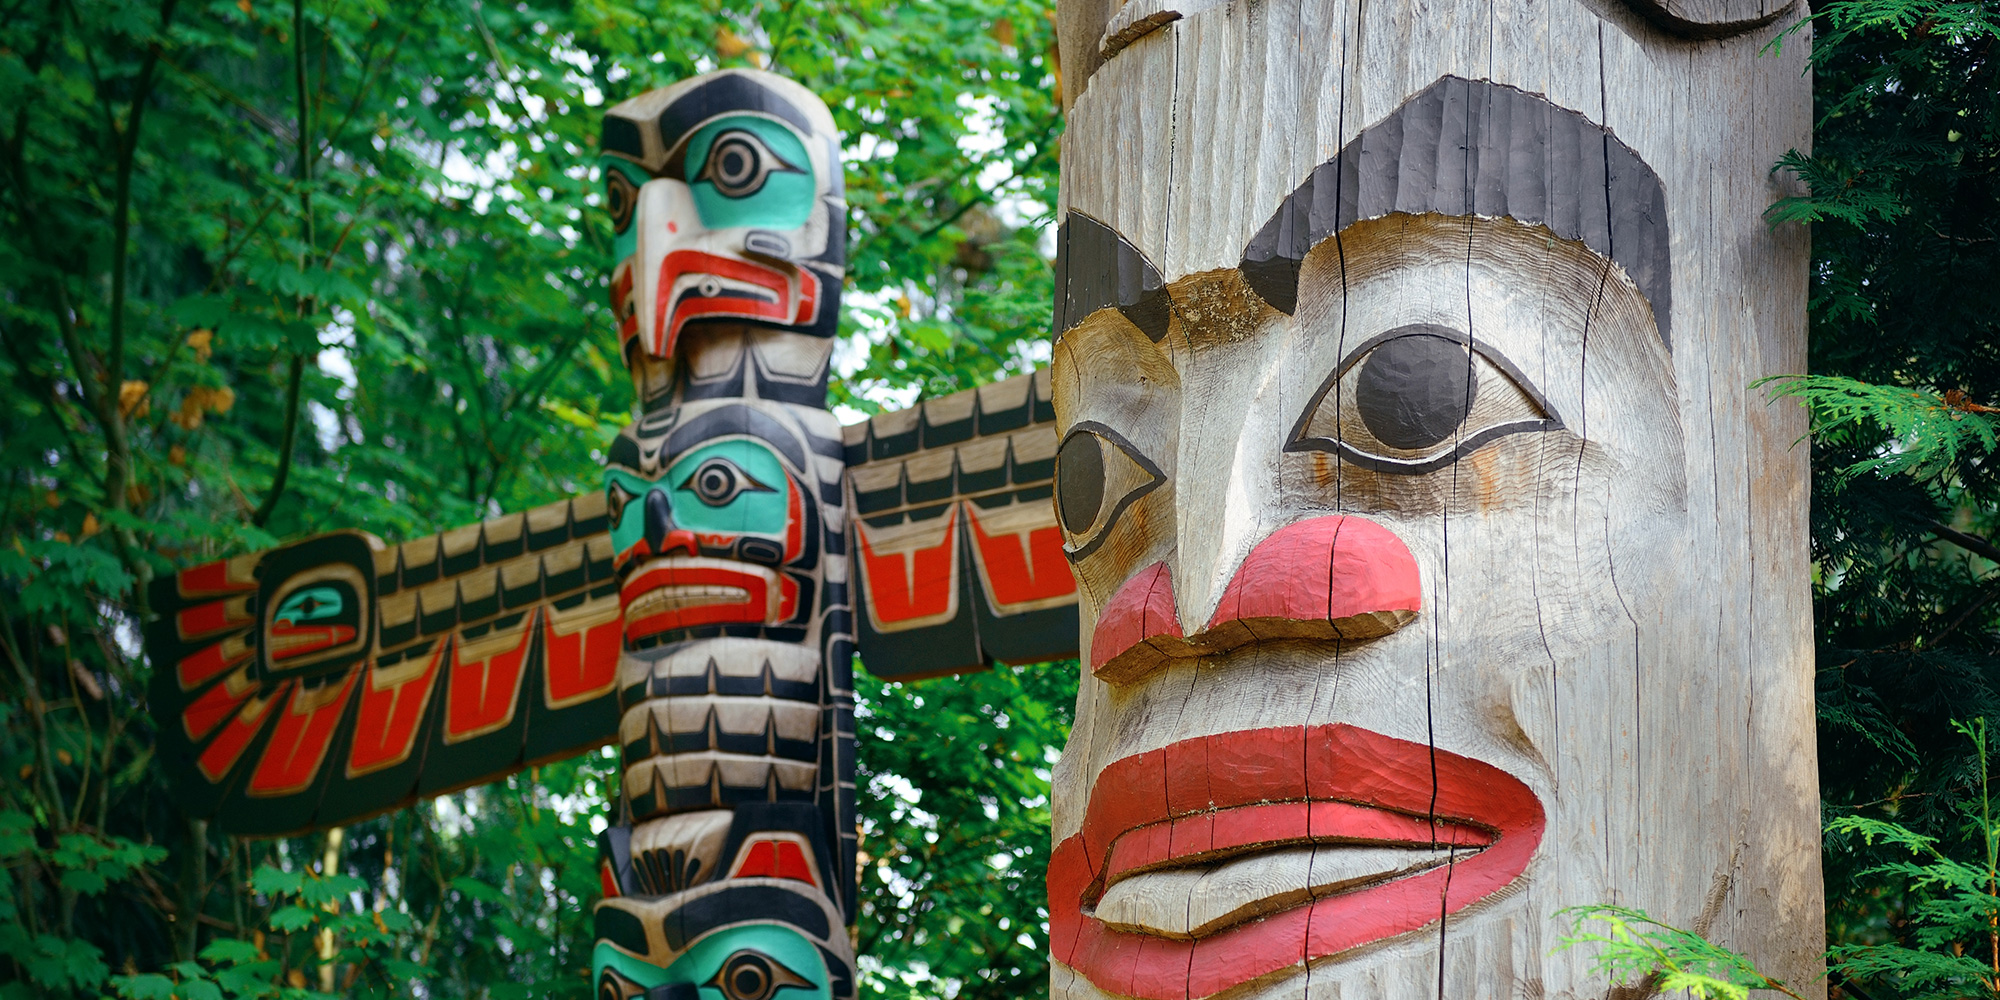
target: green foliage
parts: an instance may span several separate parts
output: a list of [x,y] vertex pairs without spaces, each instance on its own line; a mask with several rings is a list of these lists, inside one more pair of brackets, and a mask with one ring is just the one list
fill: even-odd
[[1788,375],[1758,380],[1752,388],[1766,387],[1771,398],[1795,398],[1809,409],[1813,436],[1822,443],[1833,444],[1859,439],[1876,443],[1884,433],[1888,439],[1877,444],[1878,453],[1843,470],[1843,474],[1876,473],[1887,475],[1905,473],[1924,481],[1949,476],[1964,461],[1984,456],[2000,443],[1993,418],[1955,394],[1944,396],[1900,387],[1875,385],[1844,377]]
[[[517,3],[222,0],[81,0],[10,6],[0,21],[0,372],[0,696],[0,844],[10,860],[12,921],[0,926],[1,996],[205,995],[305,995],[329,968],[338,995],[456,997],[586,997],[597,832],[614,791],[615,762],[595,754],[347,828],[343,837],[247,842],[220,836],[180,815],[154,761],[144,691],[153,669],[136,648],[150,578],[173,568],[343,527],[398,540],[595,488],[605,445],[633,407],[605,303],[611,242],[594,168],[600,115],[610,103],[710,68],[761,64],[825,94],[846,140],[851,278],[834,402],[861,413],[1027,370],[1045,355],[1051,275],[1044,248],[1060,127],[1048,0],[940,0],[933,2],[523,0]],[[1008,721],[964,707],[968,770],[907,777],[953,825],[988,860],[921,859],[898,797],[869,797],[863,809],[893,870],[927,885],[921,913],[906,913],[907,883],[869,880],[861,935],[881,942],[870,988],[1019,996],[1041,992],[1046,776],[1032,765],[1060,742],[1073,665],[987,691]],[[897,714],[908,691],[866,691],[904,743],[863,763],[890,784],[926,720]],[[988,926],[975,950],[940,952],[952,929]]]
[[[2000,716],[2000,552],[1990,542],[2000,525],[2000,476],[1992,459],[1993,407],[2000,400],[2000,201],[2000,3],[1988,0],[1832,0],[1814,6],[1812,69],[1818,118],[1810,157],[1794,151],[1781,165],[1806,181],[1808,194],[1778,202],[1770,218],[1812,224],[1810,378],[1780,382],[1813,411],[1813,537],[1822,795],[1830,815],[1883,821],[1934,840],[1945,857],[1970,858],[1985,852],[1965,810],[1977,804],[1979,762],[1949,721]],[[1884,861],[1852,831],[1830,834],[1825,855],[1830,939],[1838,948],[1891,946],[1924,949],[1913,914],[1931,898],[1899,877],[1869,873]]]
[[[1569,920],[1571,929],[1558,946],[1559,951],[1581,946],[1596,946],[1591,967],[1594,972],[1640,993],[1684,994],[1699,1000],[1747,1000],[1750,989],[1775,990],[1796,998],[1799,994],[1758,972],[1745,957],[1707,941],[1702,935],[1656,921],[1642,910],[1608,905],[1569,907],[1556,915]],[[1601,932],[1587,929],[1593,925],[1603,925]]]
[[1048,909],[1044,877],[1048,858],[1050,768],[1067,738],[1080,672],[1072,661],[992,670],[954,678],[895,685],[858,675],[859,793],[863,818],[860,873],[864,901],[860,951],[864,968],[874,970],[866,996],[1008,999],[1041,994],[1047,989]]

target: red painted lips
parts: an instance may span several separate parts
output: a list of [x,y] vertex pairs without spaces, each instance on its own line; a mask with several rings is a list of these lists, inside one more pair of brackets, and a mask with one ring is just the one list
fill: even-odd
[[1090,661],[1094,675],[1111,683],[1132,683],[1164,665],[1171,658],[1210,655],[1266,639],[1368,639],[1386,635],[1413,619],[1422,606],[1420,574],[1407,546],[1387,528],[1362,518],[1334,514],[1298,522],[1272,533],[1251,551],[1228,585],[1207,627],[1191,635],[1182,634],[1168,564],[1159,562],[1135,574],[1108,601],[1093,631]]
[[[1115,762],[1098,776],[1081,830],[1056,847],[1048,870],[1053,955],[1106,991],[1159,1000],[1203,997],[1288,967],[1423,927],[1490,895],[1520,876],[1539,843],[1546,822],[1538,799],[1520,780],[1485,762],[1343,724],[1242,731],[1184,741]],[[1315,845],[1355,845],[1464,849],[1450,864],[1327,894],[1274,913],[1185,939],[1112,929],[1094,912],[1107,887],[1137,874]]]

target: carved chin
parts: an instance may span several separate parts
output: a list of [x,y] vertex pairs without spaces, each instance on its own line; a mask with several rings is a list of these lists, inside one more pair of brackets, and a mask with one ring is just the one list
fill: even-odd
[[1081,829],[1056,847],[1049,878],[1054,956],[1106,992],[1149,998],[1204,997],[1294,966],[1423,928],[1500,891],[1521,876],[1540,841],[1546,819],[1534,792],[1510,774],[1483,762],[1344,724],[1240,731],[1188,740],[1118,761],[1099,774]]

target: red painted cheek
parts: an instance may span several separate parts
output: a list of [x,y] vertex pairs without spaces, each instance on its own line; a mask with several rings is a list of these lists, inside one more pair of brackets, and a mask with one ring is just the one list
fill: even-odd
[[1123,584],[1106,605],[1093,632],[1091,667],[1095,675],[1111,683],[1133,683],[1175,658],[1216,654],[1259,641],[1277,639],[1361,640],[1385,636],[1411,621],[1422,608],[1420,572],[1407,546],[1389,528],[1361,518],[1336,514],[1294,523],[1268,536],[1253,549],[1235,573],[1207,627],[1184,635],[1177,614],[1169,566],[1163,562],[1148,567]]
[[1135,679],[1186,646],[1179,623],[1170,569],[1166,562],[1156,563],[1139,572],[1118,589],[1098,617],[1092,639],[1090,663],[1093,674],[1114,683]]

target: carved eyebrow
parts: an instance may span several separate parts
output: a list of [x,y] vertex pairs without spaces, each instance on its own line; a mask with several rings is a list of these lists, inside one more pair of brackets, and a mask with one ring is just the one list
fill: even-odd
[[1671,262],[1664,188],[1656,173],[1608,129],[1525,90],[1447,75],[1362,132],[1300,183],[1246,246],[1239,267],[1249,285],[1269,304],[1288,315],[1295,308],[1301,263],[1313,247],[1353,223],[1394,213],[1499,216],[1547,227],[1559,237],[1579,242],[1621,266],[1651,305],[1661,342],[1671,349]]
[[1161,341],[1167,332],[1171,305],[1160,271],[1129,240],[1106,224],[1075,210],[1067,212],[1057,234],[1053,336],[1057,339],[1102,307],[1116,307],[1155,344]]

